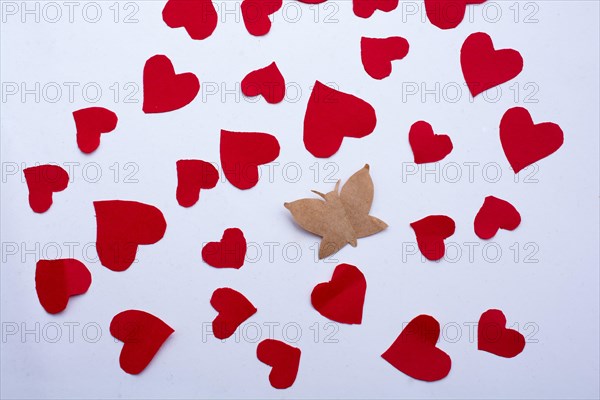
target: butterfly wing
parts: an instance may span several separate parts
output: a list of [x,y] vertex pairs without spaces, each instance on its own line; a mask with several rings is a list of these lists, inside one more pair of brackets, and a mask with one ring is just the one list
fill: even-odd
[[288,203],[283,204],[291,213],[295,221],[304,229],[314,234],[324,237],[330,230],[327,223],[328,215],[326,203],[325,201],[317,199],[302,199]]

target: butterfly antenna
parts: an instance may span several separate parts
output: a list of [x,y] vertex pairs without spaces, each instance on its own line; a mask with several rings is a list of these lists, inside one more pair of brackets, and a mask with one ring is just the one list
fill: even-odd
[[338,193],[341,180],[339,178],[338,181],[336,183],[334,191],[337,193]]
[[327,198],[324,196],[326,195],[322,193],[315,190],[312,190],[312,192],[318,195],[324,199]]

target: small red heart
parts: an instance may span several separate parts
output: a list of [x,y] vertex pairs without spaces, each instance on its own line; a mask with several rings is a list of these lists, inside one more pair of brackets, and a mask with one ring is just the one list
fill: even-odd
[[258,311],[249,300],[242,294],[230,288],[219,288],[213,292],[210,302],[212,306],[218,313],[217,317],[213,320],[212,325],[213,332],[216,338],[221,339],[225,339],[230,337],[240,325]]
[[164,7],[162,14],[164,22],[171,28],[178,28],[183,27],[192,39],[201,40],[208,38],[213,33],[216,28],[218,20],[218,16],[214,6],[212,0],[169,0]]
[[495,50],[490,36],[483,32],[480,32],[469,35],[462,46],[460,58],[463,74],[466,82],[473,97],[489,89],[506,82],[516,77],[523,70],[523,59],[518,51],[510,49]]
[[368,18],[373,15],[376,10],[380,10],[384,12],[388,12],[392,11],[397,8],[399,0],[353,0],[353,10],[356,16],[363,18]]
[[262,95],[268,103],[273,104],[279,103],[284,99],[286,87],[284,78],[282,75],[275,62],[274,62],[267,66],[267,67],[250,72],[241,82],[241,88],[244,95],[250,97]]
[[480,4],[486,1],[484,0],[425,0],[424,2],[427,16],[431,23],[441,29],[450,29],[454,28],[460,24],[464,18],[467,4]]
[[137,251],[139,245],[153,244],[162,239],[166,230],[166,222],[162,213],[158,208],[147,204],[131,201],[112,200],[108,201],[94,201],[97,223],[97,232],[96,249],[102,265],[114,271],[124,271],[134,262]]
[[506,328],[506,318],[501,310],[491,309],[481,315],[478,325],[478,349],[484,351],[503,357],[510,358],[514,357],[522,352],[525,346],[525,337],[516,330]]
[[58,259],[56,260],[39,260],[36,265],[35,281],[36,285],[36,290],[40,303],[47,312],[51,314],[55,314],[64,310],[67,306],[69,297],[85,293],[90,287],[92,279],[91,274],[84,264],[75,259]]
[[176,192],[176,197],[179,204],[183,207],[192,207],[199,199],[201,189],[211,189],[215,187],[219,178],[218,170],[210,163],[200,160],[179,160],[176,164],[178,182]]
[[508,110],[502,118],[500,125],[500,138],[504,152],[515,174],[530,165],[550,155],[559,149],[562,145],[564,141],[563,132],[558,124],[547,122],[534,124],[530,114],[525,108],[519,107],[515,107]]
[[167,112],[179,109],[193,101],[200,89],[200,84],[198,79],[192,72],[176,74],[170,59],[163,55],[156,55],[147,60],[144,69],[143,80],[144,94],[143,111],[146,113],[160,113]]
[[69,181],[69,175],[62,167],[48,164],[24,169],[24,174],[28,188],[29,194],[29,204],[32,210],[37,213],[44,213],[49,209],[53,202],[53,193],[62,191],[67,188]]
[[284,389],[292,386],[296,378],[298,372],[301,354],[301,350],[280,341],[272,339],[265,339],[257,345],[257,358],[262,362],[272,367],[269,377],[269,381],[274,388],[280,389]]
[[452,141],[448,135],[439,134],[435,134],[431,125],[424,121],[419,121],[412,124],[409,134],[409,142],[414,155],[414,162],[418,164],[437,162],[446,157],[453,149]]
[[358,324],[362,322],[363,307],[367,285],[365,278],[361,271],[355,266],[347,264],[340,264],[335,269],[331,281],[318,284],[313,290],[311,296],[311,301],[314,308],[323,316],[339,323]]
[[152,360],[165,341],[174,331],[171,327],[155,316],[146,312],[138,310],[127,310],[116,315],[112,320],[110,326],[111,335],[124,343],[119,359],[121,368],[126,372],[130,374],[138,374],[143,371]]
[[222,238],[220,242],[210,242],[205,245],[202,250],[202,257],[205,262],[215,268],[233,268],[238,269],[243,266],[247,248],[246,240],[241,230],[237,228],[229,228],[224,231]]
[[361,42],[361,58],[364,69],[372,78],[380,80],[389,76],[392,71],[392,61],[402,59],[408,54],[409,48],[409,44],[407,40],[398,36],[384,38],[374,38],[362,37]]
[[342,143],[344,137],[362,138],[373,132],[377,122],[375,110],[369,103],[357,97],[331,88],[316,80],[308,103],[304,120],[304,143],[307,150],[316,157],[323,158],[330,157],[338,151]]
[[259,173],[258,166],[272,162],[279,156],[280,148],[279,143],[275,137],[269,134],[253,132],[232,132],[221,129],[220,151],[221,161],[223,172],[230,183],[240,189],[245,190],[253,187],[258,183],[259,177]]
[[482,239],[486,240],[494,237],[499,229],[503,229],[512,231],[518,227],[521,221],[521,217],[519,213],[513,205],[506,201],[492,196],[486,196],[484,203],[476,215],[474,222],[474,229],[477,236]]
[[283,0],[243,0],[241,4],[241,10],[246,28],[251,35],[258,36],[266,35],[270,30],[271,26],[271,22],[269,18],[270,15],[276,12],[283,6]]
[[435,261],[441,259],[445,253],[445,247],[444,240],[454,234],[455,230],[455,223],[451,218],[443,215],[432,215],[410,224],[416,235],[417,243],[420,251],[428,260]]
[[100,144],[100,135],[103,133],[109,133],[115,129],[118,121],[117,115],[110,110],[100,107],[90,107],[73,112],[73,116],[75,121],[77,134],[77,143],[80,150],[85,153],[91,153],[97,149]]
[[381,356],[398,370],[413,378],[429,382],[440,380],[447,376],[451,368],[451,360],[447,353],[436,347],[440,332],[440,326],[436,319],[428,315],[419,315],[412,320],[402,331],[395,341]]

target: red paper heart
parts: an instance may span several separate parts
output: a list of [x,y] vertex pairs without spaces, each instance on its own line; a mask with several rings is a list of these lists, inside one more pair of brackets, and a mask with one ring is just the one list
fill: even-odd
[[269,18],[270,15],[276,12],[282,7],[283,1],[281,0],[243,0],[241,4],[241,10],[245,26],[249,33],[255,36],[262,36],[267,34],[270,30],[271,26],[271,22]]
[[216,338],[221,339],[229,338],[241,324],[258,311],[249,300],[242,294],[230,288],[219,288],[213,292],[210,303],[215,310],[219,313],[212,323],[213,332]]
[[216,168],[210,163],[200,160],[179,160],[176,164],[178,182],[176,192],[176,197],[179,204],[184,207],[192,207],[199,199],[201,189],[211,189],[215,187],[219,178],[219,174]]
[[208,38],[213,33],[217,26],[218,16],[214,6],[211,0],[169,0],[165,6],[162,13],[163,19],[168,26],[172,28],[178,28],[183,27],[192,39],[201,40]]
[[220,154],[223,171],[228,181],[236,187],[243,190],[254,187],[258,183],[259,177],[258,166],[272,162],[279,156],[280,148],[279,143],[275,137],[269,134],[252,132],[232,132],[221,129]]
[[355,96],[338,91],[316,81],[308,103],[304,121],[304,143],[307,150],[316,157],[323,158],[330,157],[338,151],[345,137],[363,138],[373,132],[377,122],[375,110],[369,103]]
[[363,308],[367,284],[364,276],[358,268],[352,265],[346,264],[340,264],[335,269],[331,281],[318,284],[313,290],[311,296],[311,301],[314,308],[323,316],[339,323],[356,324],[360,324],[362,321]]
[[431,125],[424,121],[419,121],[412,124],[409,134],[409,140],[414,156],[414,162],[418,164],[437,162],[443,159],[452,151],[453,147],[450,136],[441,134],[435,134]]
[[24,174],[28,188],[29,194],[29,204],[32,210],[37,213],[44,213],[49,209],[53,202],[53,193],[65,190],[69,182],[69,175],[62,167],[48,164],[24,169]]
[[285,86],[285,81],[275,62],[274,62],[267,66],[267,67],[250,72],[241,82],[241,88],[244,95],[250,97],[262,95],[268,103],[273,104],[279,103],[284,99],[286,87]]
[[502,118],[500,125],[500,138],[504,152],[515,174],[530,165],[550,155],[559,149],[562,145],[564,141],[563,132],[558,124],[547,122],[534,124],[529,112],[525,108],[519,107],[508,109]]
[[494,237],[499,229],[503,229],[512,231],[518,227],[521,221],[521,217],[519,213],[513,205],[506,201],[492,196],[485,197],[484,203],[477,214],[474,221],[474,230],[478,237],[485,240]]
[[200,84],[198,79],[192,72],[176,74],[170,59],[163,55],[156,55],[147,60],[144,68],[143,83],[144,98],[143,109],[144,113],[160,113],[167,112],[179,109],[193,101],[200,89]]
[[47,312],[51,314],[55,314],[64,310],[67,306],[69,297],[85,293],[91,285],[92,278],[90,273],[84,264],[75,259],[58,259],[56,260],[39,260],[36,265],[35,282],[36,286],[36,290],[40,303]]
[[445,247],[444,240],[454,234],[455,230],[455,223],[451,218],[443,215],[432,215],[410,224],[416,235],[417,243],[420,251],[428,260],[435,261],[441,259],[445,253]]
[[402,59],[408,54],[409,48],[409,44],[407,40],[398,36],[384,38],[374,38],[362,37],[361,42],[361,59],[365,70],[372,78],[380,80],[389,76],[392,71],[392,61]]
[[510,358],[514,357],[522,352],[525,346],[525,337],[516,330],[506,328],[506,318],[501,310],[491,309],[481,315],[478,325],[478,349],[484,351],[503,357]]
[[269,377],[269,381],[274,388],[283,389],[290,387],[294,382],[298,372],[301,354],[301,350],[280,341],[272,339],[265,339],[257,345],[257,358],[262,362],[272,367]]
[[126,372],[130,374],[138,374],[143,371],[152,360],[162,345],[166,340],[174,331],[171,327],[155,316],[146,312],[138,310],[127,310],[116,315],[112,320],[110,326],[110,334],[124,343],[119,359],[121,368]]
[[205,245],[202,250],[202,259],[208,264],[216,268],[233,268],[238,269],[243,266],[247,248],[246,240],[241,230],[237,228],[229,228],[224,231],[222,238],[220,242],[210,242]]
[[478,32],[470,35],[462,45],[460,58],[463,74],[466,82],[473,97],[489,89],[506,82],[516,77],[523,70],[523,59],[518,51],[511,49],[494,50],[492,39],[486,33]]
[[486,1],[484,0],[425,0],[424,2],[427,16],[431,23],[441,29],[450,29],[454,28],[460,24],[464,18],[467,4],[480,4]]
[[436,347],[440,332],[440,325],[434,318],[428,315],[419,315],[412,320],[402,331],[394,342],[381,356],[398,370],[413,378],[425,381],[436,381],[442,379],[447,376],[451,368],[451,359],[445,352]]
[[397,8],[399,0],[353,0],[353,10],[356,16],[363,18],[368,18],[373,15],[376,10],[380,10],[384,12],[388,12],[392,11]]
[[133,201],[109,200],[111,201],[94,201],[97,223],[97,234],[96,247],[101,264],[114,271],[124,271],[134,262],[137,251],[139,245],[153,244],[162,239],[166,230],[166,222],[162,213],[157,207]]
[[100,107],[90,107],[73,112],[73,116],[75,121],[77,134],[77,143],[80,150],[85,153],[91,153],[97,149],[100,144],[100,134],[113,131],[116,127],[118,120],[117,115],[110,110]]

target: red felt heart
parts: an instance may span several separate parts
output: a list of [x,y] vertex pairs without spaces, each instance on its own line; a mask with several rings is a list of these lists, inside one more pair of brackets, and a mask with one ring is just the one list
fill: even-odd
[[143,371],[152,360],[162,345],[166,340],[174,331],[171,327],[155,316],[146,312],[138,310],[127,310],[116,315],[112,320],[110,326],[111,335],[124,343],[119,359],[121,368],[126,372],[130,374],[138,374]]
[[229,228],[224,231],[222,238],[220,242],[210,242],[205,245],[202,250],[202,259],[208,264],[216,268],[233,268],[238,269],[243,266],[247,248],[246,240],[241,230],[237,228]]
[[316,157],[323,158],[330,157],[338,151],[342,143],[344,137],[362,138],[373,132],[377,122],[375,110],[369,103],[355,96],[338,91],[316,81],[309,100],[304,120],[304,143],[307,150]]
[[168,26],[172,28],[178,28],[183,27],[192,39],[201,40],[208,38],[213,33],[217,26],[218,16],[214,6],[212,0],[169,0],[166,4],[162,13],[163,19]]
[[220,150],[221,162],[224,173],[228,181],[236,187],[243,190],[254,187],[258,183],[259,175],[258,166],[264,164],[272,162],[279,156],[280,148],[279,143],[275,137],[269,134],[252,132],[233,132],[221,130]]
[[262,362],[272,367],[269,377],[269,381],[274,388],[283,389],[290,387],[294,382],[298,372],[301,354],[301,350],[280,341],[272,339],[265,339],[257,345],[257,358]]
[[361,58],[364,69],[372,78],[380,80],[389,76],[392,71],[392,61],[402,59],[408,54],[409,48],[409,44],[407,40],[398,36],[385,38],[374,38],[362,37],[361,42]]
[[69,297],[85,293],[91,285],[92,278],[90,273],[84,264],[75,259],[59,259],[55,260],[39,260],[36,265],[35,281],[37,294],[40,303],[47,312],[51,314],[55,314],[64,310],[67,306]]
[[346,264],[340,264],[335,269],[331,281],[318,284],[313,290],[311,296],[311,301],[314,308],[323,316],[337,322],[351,324],[360,324],[362,321],[363,308],[367,284],[364,276],[358,268],[352,265]]
[[445,352],[436,347],[440,332],[440,326],[436,319],[428,315],[419,315],[412,320],[402,331],[395,341],[381,356],[398,370],[413,378],[425,381],[436,381],[442,379],[447,376],[451,368],[451,359]]
[[441,29],[450,29],[454,28],[460,24],[464,18],[467,4],[480,4],[486,1],[484,0],[425,0],[424,3],[427,16],[431,23]]
[[453,147],[450,136],[441,134],[435,134],[431,125],[424,121],[419,121],[412,124],[409,134],[409,142],[414,155],[414,162],[418,164],[437,162],[443,159],[452,151]]
[[534,124],[529,112],[525,108],[519,107],[515,107],[508,110],[502,118],[500,125],[500,138],[504,152],[515,174],[530,165],[550,155],[559,149],[562,145],[564,141],[563,132],[558,124],[547,122]]
[[489,239],[495,236],[499,229],[503,229],[512,231],[518,227],[521,221],[521,217],[519,213],[513,205],[506,201],[492,196],[485,197],[484,203],[477,214],[474,221],[474,230],[478,237],[482,239]]
[[245,26],[249,33],[255,36],[262,36],[267,34],[270,30],[271,26],[271,22],[269,18],[270,15],[276,12],[282,7],[283,1],[281,0],[243,0],[241,4],[241,10]]
[[162,213],[157,207],[133,201],[109,200],[111,201],[94,201],[97,223],[97,234],[96,247],[100,261],[104,266],[114,271],[124,271],[134,262],[137,251],[139,245],[153,244],[162,239],[166,230],[166,222]]
[[218,313],[217,317],[213,320],[212,325],[213,332],[216,338],[221,339],[229,338],[241,324],[258,311],[249,300],[242,294],[230,288],[219,288],[213,292],[210,303]]
[[353,0],[353,10],[356,16],[363,18],[368,18],[373,15],[376,10],[380,10],[384,12],[388,12],[392,11],[397,8],[399,0]]
[[37,213],[44,213],[49,209],[53,201],[53,193],[63,191],[68,186],[69,180],[69,175],[62,167],[48,164],[24,169],[24,174],[28,188],[29,194],[29,204],[32,210]]
[[511,49],[494,50],[492,39],[485,33],[479,32],[469,35],[462,46],[460,58],[463,74],[466,82],[473,97],[489,89],[515,78],[523,70],[523,59],[518,51]]
[[184,207],[192,207],[199,199],[201,189],[211,189],[215,187],[219,178],[218,170],[210,163],[200,160],[179,160],[176,164],[178,182],[176,192],[176,197],[179,204]]
[[73,112],[73,116],[75,121],[77,134],[77,143],[80,150],[85,153],[91,153],[97,149],[100,144],[100,134],[113,131],[116,127],[118,120],[117,115],[110,110],[100,107],[90,107]]
[[273,104],[279,103],[284,99],[286,87],[284,78],[282,75],[275,62],[274,62],[267,66],[267,67],[250,72],[241,82],[241,88],[244,95],[250,97],[262,95],[268,103]]
[[514,357],[522,352],[525,346],[525,337],[516,330],[506,328],[506,318],[501,310],[491,309],[481,315],[478,325],[478,349],[484,351],[503,357],[510,358]]
[[443,215],[432,215],[410,224],[416,235],[417,243],[420,251],[428,260],[435,261],[441,259],[445,253],[445,247],[444,240],[455,233],[455,223],[451,218]]
[[143,89],[144,93],[143,110],[146,113],[158,113],[167,112],[179,109],[190,103],[196,96],[200,88],[200,84],[198,79],[192,72],[176,74],[170,59],[163,55],[156,55],[147,60],[144,68],[143,81]]

